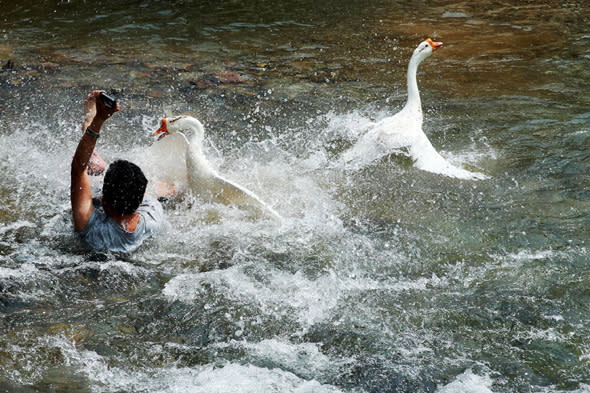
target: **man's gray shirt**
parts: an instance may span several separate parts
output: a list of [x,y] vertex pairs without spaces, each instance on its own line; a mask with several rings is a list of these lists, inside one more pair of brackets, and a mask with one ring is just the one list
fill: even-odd
[[144,240],[148,238],[160,229],[164,220],[164,214],[162,206],[157,200],[147,195],[137,210],[140,216],[139,222],[133,232],[129,232],[120,227],[116,222],[101,209],[100,210],[95,208],[88,223],[80,235],[83,241],[92,248],[98,250],[129,253],[134,251],[141,245]]

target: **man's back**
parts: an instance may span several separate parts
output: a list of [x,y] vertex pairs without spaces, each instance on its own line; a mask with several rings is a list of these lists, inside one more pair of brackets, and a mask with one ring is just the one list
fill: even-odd
[[164,219],[164,214],[162,206],[154,197],[146,196],[137,211],[141,217],[134,231],[130,232],[126,231],[101,209],[95,209],[87,225],[80,234],[83,241],[89,246],[94,249],[108,251],[129,253],[138,248],[146,238],[150,237],[153,233],[159,230]]

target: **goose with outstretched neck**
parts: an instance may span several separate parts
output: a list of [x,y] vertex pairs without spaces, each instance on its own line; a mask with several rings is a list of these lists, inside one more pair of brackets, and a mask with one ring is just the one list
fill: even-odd
[[[168,118],[162,118],[160,128],[153,134],[160,136],[150,149],[150,153],[160,165],[160,170],[166,167],[170,175],[185,175],[191,192],[201,198],[209,202],[218,202],[256,210],[276,219],[280,219],[280,215],[251,191],[240,185],[223,177],[216,172],[203,152],[204,127],[198,119],[190,116],[179,116]],[[174,182],[175,179],[162,178],[167,182]],[[181,131],[189,132],[190,140],[185,134]]]
[[484,179],[485,175],[468,171],[454,166],[447,162],[434,148],[422,129],[423,115],[417,80],[417,72],[419,64],[443,46],[442,42],[435,42],[429,38],[419,44],[414,51],[409,63],[407,73],[407,101],[402,110],[395,114],[369,126],[367,130],[351,148],[343,153],[341,159],[346,165],[363,166],[387,154],[398,153],[409,155],[417,168],[431,172],[458,178],[471,179]]

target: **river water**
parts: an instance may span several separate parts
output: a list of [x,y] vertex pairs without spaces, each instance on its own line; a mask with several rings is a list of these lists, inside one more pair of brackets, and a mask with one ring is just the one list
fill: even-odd
[[[588,1],[350,1],[346,0],[236,1],[0,1],[0,332],[0,390],[13,392],[590,392],[590,18]],[[207,154],[218,171],[251,189],[284,217],[281,223],[249,217],[237,207],[206,203],[189,196],[168,207],[166,231],[131,255],[107,255],[86,250],[73,233],[69,195],[69,164],[81,133],[83,98],[92,88],[103,88],[119,98],[122,108],[108,123],[97,148],[107,162],[119,157],[142,160],[163,115],[192,114],[205,124]],[[418,78],[424,113],[424,130],[435,148],[452,164],[487,175],[486,180],[465,180],[418,170],[406,156],[391,154],[361,168],[342,167],[337,159],[370,123],[396,113],[406,101],[406,66],[414,48],[428,36],[445,44],[419,67]]]

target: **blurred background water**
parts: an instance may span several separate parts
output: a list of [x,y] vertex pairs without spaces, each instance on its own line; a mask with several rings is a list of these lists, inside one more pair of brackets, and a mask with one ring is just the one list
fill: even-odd
[[[235,1],[0,1],[0,387],[2,391],[151,392],[590,392],[590,271],[589,264],[590,184],[590,3],[583,1],[349,1],[345,0]],[[165,233],[128,257],[87,252],[73,233],[69,195],[69,165],[81,133],[83,98],[93,88],[102,88],[119,98],[122,108],[108,123],[97,148],[107,161],[120,157],[142,160],[161,116],[186,113],[199,118],[206,126],[208,154],[218,170],[256,192],[285,218],[282,224],[248,218],[240,209],[188,199],[169,207]],[[490,176],[484,181],[460,180],[415,169],[407,158],[392,155],[359,170],[339,167],[337,159],[368,123],[392,115],[406,103],[405,72],[413,49],[428,36],[445,45],[421,65],[418,76],[425,118],[424,130],[437,150],[450,162]]]

